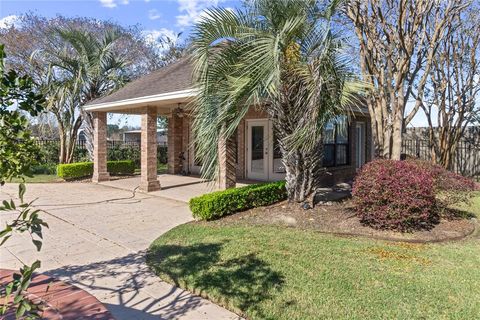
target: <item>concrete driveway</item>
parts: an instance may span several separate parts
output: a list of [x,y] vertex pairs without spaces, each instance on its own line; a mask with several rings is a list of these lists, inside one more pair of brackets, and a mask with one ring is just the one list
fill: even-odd
[[[176,226],[192,219],[186,203],[151,195],[136,193],[108,186],[85,183],[54,183],[50,184],[27,184],[27,199],[36,199],[35,206],[43,210],[41,216],[51,227],[44,231],[44,244],[40,253],[36,252],[27,234],[13,237],[0,249],[0,265],[4,268],[18,269],[21,261],[29,264],[36,259],[42,260],[41,272],[74,284],[86,290],[97,297],[113,314],[117,319],[240,319],[236,315],[208,301],[165,283],[149,271],[144,260],[144,253],[151,242],[163,233]],[[0,188],[0,201],[17,195],[17,185],[8,184]],[[5,220],[14,218],[12,214],[0,213],[0,223],[4,226]]]

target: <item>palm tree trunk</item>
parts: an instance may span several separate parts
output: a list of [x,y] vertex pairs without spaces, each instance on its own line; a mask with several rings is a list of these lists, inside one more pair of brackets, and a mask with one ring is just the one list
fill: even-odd
[[323,164],[323,143],[319,143],[315,149],[307,153],[299,151],[289,152],[284,153],[283,160],[283,164],[286,169],[286,188],[289,202],[302,202],[309,201],[314,195],[316,189],[319,185],[319,183],[322,173],[324,173]]
[[287,142],[298,125],[302,120],[303,114],[287,103],[283,103],[278,106],[275,113],[272,112],[273,108],[270,109],[270,116],[273,121],[274,128],[282,155],[282,162],[286,171],[286,184],[287,194],[289,202],[297,202],[297,203],[309,201],[313,198],[315,191],[319,184],[323,169],[323,135],[319,136],[315,146],[308,150],[301,150],[300,148],[292,149],[292,144]]

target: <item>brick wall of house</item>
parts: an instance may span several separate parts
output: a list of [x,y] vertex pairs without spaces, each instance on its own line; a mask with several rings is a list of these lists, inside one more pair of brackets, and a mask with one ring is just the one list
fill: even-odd
[[189,159],[190,153],[189,155],[190,145],[190,133],[191,127],[190,118],[189,116],[185,114],[182,118],[182,147],[181,151],[183,156],[183,160],[181,161],[182,165],[182,170],[188,171],[189,169]]
[[246,179],[246,142],[247,144],[246,138],[246,134],[247,124],[246,120],[263,119],[267,119],[268,115],[264,112],[252,106],[247,113],[240,123],[240,124],[237,130],[237,171],[236,169],[237,175],[237,179]]
[[[361,121],[365,122],[366,134],[366,144],[365,157],[368,162],[371,158],[372,153],[371,142],[371,129],[369,119],[367,116],[358,115],[351,119],[349,130],[350,138],[350,164],[345,166],[332,168],[326,168],[326,172],[321,181],[326,186],[330,186],[342,182],[351,182],[356,172],[356,158],[355,154],[356,148],[356,122]],[[236,174],[237,180],[246,179],[246,163],[247,159],[246,152],[246,138],[247,120],[263,119],[267,119],[268,115],[266,113],[252,107],[241,121],[237,130],[236,140],[237,148],[237,158]],[[191,122],[187,125],[184,121],[184,128],[188,127],[187,131],[191,129]],[[189,150],[189,157],[193,159],[193,150]],[[189,161],[191,167],[194,160]],[[184,135],[187,135],[184,130]],[[184,149],[186,144],[184,142]]]
[[184,140],[183,123],[183,118],[178,112],[178,110],[174,110],[168,121],[168,173],[173,174],[178,174],[182,172],[183,163],[180,158],[180,154],[184,151],[183,144]]
[[237,179],[245,179],[245,158],[246,160],[245,151],[245,141],[246,143],[245,136],[245,127],[246,123],[244,119],[242,119],[237,130],[237,162],[236,173]]
[[141,179],[140,188],[144,191],[148,192],[158,190],[161,188],[157,176],[157,112],[155,107],[145,107],[144,112],[141,117]]
[[94,182],[98,182],[105,181],[109,180],[109,174],[107,171],[107,114],[104,112],[93,112],[94,119],[93,121],[94,123],[94,170],[92,180]]

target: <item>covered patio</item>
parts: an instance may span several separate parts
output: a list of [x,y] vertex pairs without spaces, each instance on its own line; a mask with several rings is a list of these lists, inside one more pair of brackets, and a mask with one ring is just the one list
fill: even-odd
[[[227,161],[226,141],[220,142],[218,148],[219,152],[220,166],[219,178],[215,187],[198,178],[183,176],[190,174],[188,161],[191,145],[189,128],[186,122],[188,122],[184,104],[179,103],[173,106],[158,104],[153,106],[149,105],[127,110],[121,109],[110,109],[108,112],[136,114],[141,115],[141,173],[139,178],[123,179],[111,182],[114,184],[134,184],[145,192],[152,192],[172,188],[175,183],[184,184],[200,184],[209,185],[209,190],[230,188],[236,186],[235,168],[228,168]],[[96,183],[105,182],[111,180],[107,168],[107,111],[94,111],[94,170],[92,181]],[[169,175],[157,175],[157,118],[160,115],[168,117],[168,129],[167,133],[168,145],[168,156],[167,171]],[[175,175],[176,179],[171,178]]]
[[[191,89],[191,67],[187,60],[181,60],[176,63],[156,71],[148,75],[135,80],[119,90],[107,96],[94,101],[85,107],[86,111],[93,113],[94,119],[94,170],[92,182],[105,183],[109,181],[110,177],[107,171],[107,113],[141,115],[141,174],[139,180],[134,178],[131,183],[138,185],[143,192],[153,192],[161,190],[166,193],[172,188],[171,180],[165,176],[157,176],[157,116],[165,116],[168,120],[167,138],[168,142],[168,167],[167,171],[169,175],[180,175],[199,174],[200,166],[195,159],[192,148],[191,120],[188,110],[188,105],[196,95],[196,91]],[[210,190],[231,188],[236,186],[236,167],[226,163],[233,163],[232,158],[236,154],[231,151],[235,146],[223,139],[218,145],[220,169],[215,189],[209,186]],[[121,183],[112,181],[113,184]]]

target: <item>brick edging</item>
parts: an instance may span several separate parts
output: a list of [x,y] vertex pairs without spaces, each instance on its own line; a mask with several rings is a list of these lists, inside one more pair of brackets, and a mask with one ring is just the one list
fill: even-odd
[[[102,320],[116,320],[103,304],[93,296],[85,291],[77,287],[64,282],[42,274],[34,274],[30,285],[27,290],[29,299],[36,303],[40,303],[43,307],[41,318],[51,320],[85,320],[89,319]],[[0,285],[4,286],[13,279],[14,270],[0,269]],[[5,320],[15,319],[15,315],[13,311],[6,314]]]

